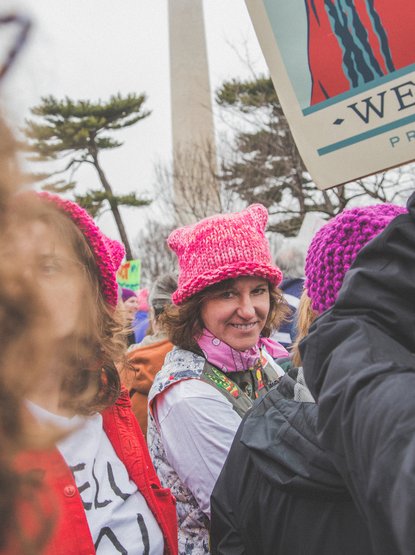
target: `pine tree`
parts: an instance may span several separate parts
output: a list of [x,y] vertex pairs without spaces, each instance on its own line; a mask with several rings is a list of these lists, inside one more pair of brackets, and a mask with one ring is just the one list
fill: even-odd
[[[62,167],[55,171],[47,174],[33,174],[32,180],[43,182],[43,189],[59,193],[72,191],[77,202],[90,212],[93,217],[97,216],[108,204],[113,214],[121,239],[125,246],[127,259],[132,259],[132,252],[118,206],[138,207],[149,204],[148,200],[141,199],[133,192],[126,195],[116,195],[103,170],[99,157],[101,151],[118,148],[124,144],[112,137],[111,132],[129,127],[148,116],[150,112],[143,109],[145,95],[128,94],[125,98],[118,94],[110,97],[108,102],[83,100],[74,101],[67,97],[63,100],[58,100],[52,96],[42,98],[41,103],[31,109],[31,114],[36,118],[27,120],[23,131],[27,141],[25,149],[32,153],[31,160],[41,162],[60,161]],[[70,179],[82,164],[90,164],[96,169],[103,190],[88,190],[85,195],[75,193],[76,182]],[[58,175],[69,175],[68,179],[49,181]]]

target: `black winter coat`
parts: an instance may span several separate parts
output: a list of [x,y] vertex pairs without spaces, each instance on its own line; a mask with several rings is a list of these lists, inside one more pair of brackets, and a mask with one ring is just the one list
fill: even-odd
[[360,252],[346,277],[334,308],[321,316],[312,327],[309,336],[302,342],[302,355],[306,380],[319,405],[317,428],[320,443],[327,451],[330,459],[344,480],[367,522],[376,555],[413,555],[415,551],[415,262],[415,193],[408,201],[409,213],[398,217]]
[[315,403],[292,401],[294,384],[290,376],[285,375],[279,385],[268,393],[243,420],[237,433],[229,454],[211,497],[211,550],[213,554],[230,555],[373,555],[366,526],[355,506],[343,481],[324,451],[319,447],[316,434],[318,408]]

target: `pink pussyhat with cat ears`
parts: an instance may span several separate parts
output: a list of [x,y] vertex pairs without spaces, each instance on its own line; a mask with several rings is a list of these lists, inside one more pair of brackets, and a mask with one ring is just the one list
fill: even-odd
[[267,209],[262,204],[254,204],[238,213],[215,215],[204,219],[197,223],[174,230],[170,235],[167,242],[170,248],[178,257],[179,267],[178,288],[172,295],[173,302],[178,305],[182,303],[192,296],[206,288],[221,281],[242,276],[252,276],[265,278],[274,286],[278,286],[282,279],[282,273],[280,269],[273,265],[268,241],[265,235],[265,230],[268,219]]
[[69,217],[79,229],[82,233],[93,252],[99,275],[100,285],[103,296],[110,305],[115,307],[118,301],[118,285],[116,279],[116,272],[120,265],[125,253],[124,246],[116,240],[111,239],[104,234],[96,224],[92,217],[82,208],[74,202],[65,199],[57,195],[46,192],[34,193],[44,201],[50,203]]

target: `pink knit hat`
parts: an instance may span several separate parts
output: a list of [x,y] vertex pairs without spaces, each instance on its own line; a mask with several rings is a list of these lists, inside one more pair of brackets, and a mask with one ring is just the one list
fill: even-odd
[[306,278],[304,286],[312,302],[312,307],[316,312],[321,313],[328,309],[334,304],[346,273],[354,261],[360,250],[372,239],[376,236],[397,216],[407,212],[406,208],[392,204],[379,204],[374,206],[361,207],[345,210],[332,219],[319,230],[312,239],[306,256],[305,273]]
[[282,279],[282,273],[279,268],[273,266],[268,242],[264,232],[269,217],[266,208],[259,204],[255,204],[238,213],[219,215],[206,218],[195,224],[174,230],[168,238],[168,245],[176,253],[179,263],[178,289],[172,294],[172,299],[175,304],[180,304],[202,290],[221,281],[242,276],[256,276],[266,278],[273,286],[278,286]]
[[138,301],[138,311],[142,311],[147,312],[150,310],[149,303],[148,305],[149,290],[146,288],[144,288],[139,290],[136,294]]
[[41,192],[36,194],[42,199],[51,203],[68,216],[80,230],[84,236],[94,254],[99,273],[100,281],[103,295],[110,305],[116,306],[118,299],[118,285],[116,279],[116,272],[121,263],[125,253],[123,245],[119,242],[104,235],[90,215],[82,208],[74,202],[64,199],[57,195],[46,192]]

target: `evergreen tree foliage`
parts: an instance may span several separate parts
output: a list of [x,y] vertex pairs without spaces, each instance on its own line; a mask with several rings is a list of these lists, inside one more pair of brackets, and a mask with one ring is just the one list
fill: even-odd
[[167,239],[171,232],[176,226],[163,221],[155,220],[148,220],[146,227],[138,232],[136,240],[136,250],[142,262],[142,269],[141,278],[143,286],[150,287],[156,278],[163,274],[168,273],[177,272],[177,259],[175,254],[169,248],[167,244]]
[[[103,170],[99,157],[101,151],[119,148],[123,143],[113,138],[112,132],[132,126],[151,113],[142,107],[146,99],[145,95],[130,94],[124,97],[117,93],[106,102],[100,101],[81,100],[75,101],[67,97],[63,100],[59,100],[52,96],[42,98],[41,103],[30,110],[34,118],[27,120],[23,131],[27,141],[26,150],[31,153],[30,160],[38,162],[55,162],[60,163],[59,169],[48,174],[33,174],[32,180],[43,182],[43,188],[50,191],[61,193],[72,191],[75,200],[95,217],[109,207],[113,214],[122,240],[126,249],[127,259],[132,259],[132,254],[128,238],[120,215],[119,206],[137,207],[149,204],[148,200],[140,199],[135,192],[124,195],[116,195]],[[101,190],[89,190],[84,194],[76,193],[77,182],[72,179],[77,169],[84,164],[90,164],[95,168],[102,186]],[[62,179],[55,179],[58,175],[67,176]]]

